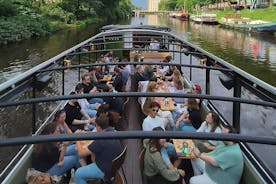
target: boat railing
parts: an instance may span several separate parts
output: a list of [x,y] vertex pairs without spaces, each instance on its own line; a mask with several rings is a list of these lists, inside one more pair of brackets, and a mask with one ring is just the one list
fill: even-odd
[[[36,132],[36,125],[37,119],[36,114],[38,102],[39,103],[65,100],[75,98],[98,97],[110,96],[114,97],[135,97],[160,96],[171,97],[198,98],[207,100],[209,106],[215,109],[214,101],[225,101],[233,103],[232,112],[232,126],[240,132],[240,122],[241,104],[250,104],[259,105],[275,109],[276,105],[276,101],[275,97],[276,91],[274,87],[267,84],[253,76],[232,65],[227,62],[171,33],[159,31],[145,31],[130,29],[128,30],[114,30],[101,33],[69,49],[9,81],[0,85],[0,108],[8,107],[26,104],[32,104],[32,133]],[[133,92],[115,93],[106,93],[75,95],[65,95],[65,82],[66,70],[73,70],[78,69],[78,81],[80,81],[81,69],[85,69],[97,65],[134,65],[138,64],[141,65],[145,64],[156,65],[174,65],[183,68],[189,68],[190,72],[184,75],[192,81],[195,74],[192,69],[203,69],[205,77],[203,83],[205,90],[205,94],[199,95],[186,94],[150,93],[151,94]],[[155,34],[166,47],[166,49],[151,50],[159,52],[168,52],[176,62],[172,63],[132,62],[124,62],[104,64],[95,63],[100,55],[108,51],[113,51],[128,52],[132,51],[147,52],[146,48],[120,48],[112,47],[112,45],[137,42],[134,40],[129,40],[132,36],[125,36],[124,33],[132,32],[132,34],[143,35],[150,40]],[[33,83],[42,75],[48,72],[61,72],[62,90],[61,94],[55,96],[39,98],[36,97],[37,88]],[[211,71],[218,71],[227,76],[230,82],[230,86],[233,91],[230,97],[212,95],[210,90],[212,82],[211,77]],[[14,101],[10,97],[19,92],[27,89],[31,87],[32,91],[30,99]],[[242,99],[242,87],[256,96],[258,100]],[[69,58],[73,61],[71,66],[65,66],[63,62],[64,58]],[[83,48],[92,44],[96,47],[92,50],[82,51]],[[200,65],[198,64],[200,59],[206,60],[206,64]],[[229,121],[221,113],[221,116],[227,124]],[[112,36],[120,40],[112,40]],[[149,44],[149,40],[143,43]],[[11,141],[14,139],[8,139],[5,141]],[[83,56],[88,54],[88,58]],[[252,142],[249,139],[245,141]],[[120,37],[117,35],[124,35]],[[274,145],[273,141],[271,144]]]
[[20,137],[5,139],[0,139],[0,147],[21,145],[30,144],[34,144],[48,142],[71,141],[83,140],[112,139],[137,139],[150,138],[183,139],[188,139],[211,140],[231,141],[238,142],[244,142],[262,144],[276,145],[276,138],[268,136],[254,136],[235,134],[224,134],[214,133],[210,134],[208,133],[188,132],[168,131],[164,132],[144,131],[117,131],[113,132],[91,132],[83,134],[71,134],[49,135],[39,135],[24,137]]

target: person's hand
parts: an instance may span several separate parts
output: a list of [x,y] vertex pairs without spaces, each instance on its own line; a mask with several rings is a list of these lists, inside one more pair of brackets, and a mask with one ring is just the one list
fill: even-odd
[[89,119],[89,123],[91,124],[95,123],[96,117],[95,115],[94,117]]
[[96,93],[97,91],[97,87],[95,85],[90,91],[90,93]]
[[79,129],[78,129],[74,132],[77,134],[84,133],[84,131]]
[[95,110],[98,110],[101,104],[97,103],[95,103]]
[[179,129],[177,128],[179,128],[179,123],[181,122],[177,120],[175,124],[175,128]]
[[197,158],[199,158],[201,154],[201,153],[197,147],[194,147],[193,152]]
[[211,146],[209,143],[205,142],[203,144],[205,148],[210,149],[210,145]]
[[178,169],[178,173],[183,177],[185,176],[185,171],[181,169]]
[[57,163],[57,166],[63,166],[64,162],[64,160],[60,161]]

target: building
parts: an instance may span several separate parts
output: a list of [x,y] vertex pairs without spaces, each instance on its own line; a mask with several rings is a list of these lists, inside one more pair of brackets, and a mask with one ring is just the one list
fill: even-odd
[[148,11],[150,12],[154,12],[159,10],[158,7],[160,0],[148,0]]

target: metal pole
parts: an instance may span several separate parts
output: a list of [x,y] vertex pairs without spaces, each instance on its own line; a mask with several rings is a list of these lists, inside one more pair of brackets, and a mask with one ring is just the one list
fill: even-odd
[[[192,81],[192,67],[190,66],[190,81]],[[190,53],[190,65],[193,65],[192,64],[192,55]]]
[[206,82],[205,80],[206,84],[205,83],[206,86],[206,94],[210,94],[210,69],[207,68],[206,71]]
[[[232,116],[233,122],[233,126],[239,134],[240,130],[240,103],[238,102],[233,102],[233,118]],[[241,84],[238,78],[235,78],[234,81],[234,97],[241,98]]]
[[[32,106],[32,134],[35,134],[36,130],[36,103],[33,103]],[[33,84],[32,97],[33,99],[36,98],[36,88],[35,84],[36,80],[36,75],[34,75],[33,78]]]
[[[81,62],[81,56],[82,55],[78,54],[78,62],[79,66]],[[80,67],[78,70],[78,81],[80,81]],[[79,53],[81,51],[79,48]]]
[[64,95],[65,89],[65,70],[62,70],[62,95]]

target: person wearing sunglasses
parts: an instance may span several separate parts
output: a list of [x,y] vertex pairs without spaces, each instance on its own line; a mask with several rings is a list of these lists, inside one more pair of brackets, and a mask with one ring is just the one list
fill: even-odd
[[165,131],[165,128],[164,121],[158,116],[157,115],[160,108],[160,104],[156,102],[151,102],[150,106],[150,110],[148,115],[144,120],[142,125],[143,131],[151,131],[156,127],[160,127],[164,129]]

